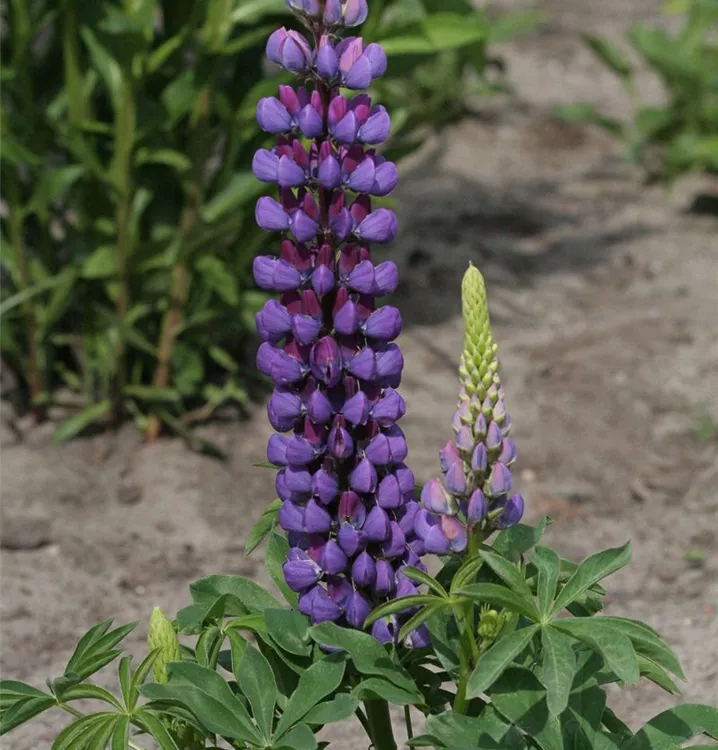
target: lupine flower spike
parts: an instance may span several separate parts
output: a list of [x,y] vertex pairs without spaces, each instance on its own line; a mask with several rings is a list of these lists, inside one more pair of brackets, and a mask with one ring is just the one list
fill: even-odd
[[461,358],[459,405],[452,422],[454,436],[439,453],[444,480],[434,479],[425,485],[421,498],[423,508],[418,512],[415,526],[417,534],[424,542],[426,552],[443,555],[465,550],[472,535],[486,537],[495,530],[508,528],[518,523],[523,515],[524,499],[520,494],[513,493],[510,467],[516,460],[516,448],[509,436],[511,421],[504,404],[504,392],[499,378],[498,348],[492,337],[484,280],[480,272],[472,264],[465,274],[462,285],[462,298],[464,329],[464,350]]
[[[257,257],[253,266],[258,286],[279,293],[279,300],[270,300],[257,316],[257,330],[264,341],[257,354],[258,369],[273,379],[276,388],[268,404],[269,420],[276,431],[267,447],[268,460],[279,467],[275,489],[283,502],[278,521],[288,535],[291,548],[283,569],[287,585],[299,594],[298,608],[315,622],[330,621],[361,629],[372,608],[389,599],[417,593],[414,585],[400,573],[404,565],[420,566],[425,544],[415,536],[414,521],[419,508],[414,495],[414,475],[406,465],[407,445],[398,423],[406,408],[398,391],[404,361],[395,340],[403,328],[399,311],[391,306],[377,307],[376,299],[395,291],[398,281],[395,263],[372,263],[369,243],[391,243],[398,230],[393,211],[372,208],[371,196],[386,196],[397,185],[397,168],[370,148],[386,141],[390,130],[389,114],[363,94],[345,99],[338,88],[362,89],[386,70],[386,55],[376,43],[367,45],[359,38],[337,39],[342,28],[360,25],[367,16],[366,0],[286,0],[310,32],[314,47],[299,33],[280,29],[269,38],[267,53],[272,60],[302,78],[309,88],[280,87],[278,98],[263,99],[256,110],[260,127],[278,137],[274,148],[257,151],[252,169],[259,180],[278,185],[278,200],[265,196],[257,203],[256,220],[262,229],[284,233],[279,257]],[[401,623],[386,620],[375,623],[371,633],[382,642],[395,641]],[[407,645],[427,645],[425,629],[410,634]]]

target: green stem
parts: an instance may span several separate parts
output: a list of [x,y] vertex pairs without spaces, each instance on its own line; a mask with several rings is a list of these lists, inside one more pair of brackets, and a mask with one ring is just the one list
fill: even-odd
[[388,702],[385,700],[366,700],[364,704],[366,711],[367,720],[370,728],[370,734],[375,750],[398,750],[394,737]]
[[405,722],[407,733],[407,737],[410,741],[413,737],[413,729],[411,715],[410,707],[405,705],[404,710],[404,714]]

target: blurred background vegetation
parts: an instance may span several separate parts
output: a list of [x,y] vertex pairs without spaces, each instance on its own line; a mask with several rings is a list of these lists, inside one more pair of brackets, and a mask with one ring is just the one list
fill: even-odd
[[[253,217],[255,201],[265,189],[249,172],[253,152],[267,142],[254,121],[258,98],[274,93],[283,76],[264,62],[265,39],[277,26],[294,22],[280,0],[7,0],[2,5],[2,269],[0,323],[2,359],[21,379],[25,406],[41,422],[53,405],[70,409],[56,436],[62,441],[94,425],[117,424],[131,417],[151,441],[166,427],[202,448],[190,427],[229,403],[244,408],[258,384],[252,360],[253,315],[265,301],[250,277],[253,256],[276,251],[276,239],[259,232]],[[488,17],[468,0],[372,0],[370,17],[361,34],[385,45],[390,61],[388,74],[371,93],[392,112],[394,127],[386,155],[396,160],[411,153],[436,129],[461,118],[475,98],[506,90],[503,63],[495,57],[495,44],[533,27],[537,17],[524,13]],[[626,141],[629,157],[645,163],[651,147],[660,147],[659,175],[669,177],[690,169],[718,171],[718,49],[714,36],[717,0],[671,0],[669,11],[683,14],[686,22],[677,33],[637,27],[629,42],[663,80],[668,97],[663,107],[642,107],[635,92],[633,63],[617,48],[596,37],[585,37],[592,49],[624,81],[637,105],[635,119],[621,124],[580,103],[562,110],[561,117],[601,124]]]
[[[266,65],[263,52],[267,36],[280,25],[294,22],[281,0],[5,0],[2,54],[2,357],[22,381],[26,406],[40,422],[58,404],[73,410],[56,435],[62,441],[95,424],[119,423],[131,416],[151,441],[164,426],[194,441],[190,427],[226,404],[246,405],[256,376],[251,358],[254,314],[265,301],[250,277],[254,255],[275,252],[276,240],[257,229],[253,216],[256,199],[266,188],[249,172],[253,153],[268,140],[255,123],[255,104],[261,97],[275,93],[282,74]],[[397,159],[415,150],[432,130],[462,117],[471,97],[503,89],[500,63],[491,57],[491,45],[533,25],[532,16],[517,14],[490,21],[466,0],[373,0],[363,35],[384,43],[390,58],[389,73],[373,93],[392,111],[394,126],[387,156]]]

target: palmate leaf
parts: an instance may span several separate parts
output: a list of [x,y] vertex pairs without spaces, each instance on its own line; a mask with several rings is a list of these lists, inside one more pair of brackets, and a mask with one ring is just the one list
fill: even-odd
[[479,555],[489,566],[498,577],[517,594],[528,601],[532,600],[533,595],[523,576],[516,566],[495,552],[488,549],[483,549],[479,551]]
[[714,739],[718,739],[718,708],[692,704],[685,704],[663,712],[650,721],[624,746],[626,750],[677,750],[683,746],[685,742],[697,736],[704,734]]
[[448,607],[451,606],[451,601],[432,595],[413,595],[399,598],[376,607],[370,614],[365,623],[365,628],[382,618],[395,614],[399,614],[413,608],[441,604]]
[[241,657],[236,673],[237,680],[241,690],[248,700],[255,720],[262,735],[267,741],[272,737],[273,717],[278,695],[276,683],[272,670],[268,662],[256,648],[248,646]]
[[54,697],[23,683],[14,681],[1,681],[0,686],[0,736],[6,733],[56,705],[57,701]]
[[532,558],[532,561],[538,572],[537,594],[542,615],[546,615],[549,611],[555,597],[557,585],[560,573],[560,558],[556,552],[546,547],[540,546],[535,548]]
[[180,750],[177,744],[162,722],[149,710],[142,710],[138,716],[138,722],[156,741],[161,750]]
[[359,704],[359,700],[352,694],[340,693],[332,700],[318,704],[304,716],[303,721],[308,724],[314,726],[323,726],[328,724],[341,722],[353,716]]
[[532,596],[522,596],[503,586],[487,583],[480,583],[468,586],[458,590],[455,595],[465,597],[483,603],[490,603],[504,608],[521,615],[534,622],[540,621],[541,617]]
[[415,582],[426,585],[430,589],[443,598],[448,598],[448,594],[441,584],[428,574],[418,569],[411,566],[406,566],[402,568],[402,574],[406,577]]
[[542,628],[541,636],[543,663],[543,682],[547,690],[547,703],[550,713],[558,717],[566,709],[576,670],[576,661],[571,638],[549,625]]
[[223,616],[237,616],[254,613],[259,613],[268,608],[280,608],[280,603],[260,585],[246,578],[238,576],[227,576],[216,575],[203,578],[190,585],[190,591],[195,604],[212,604],[223,595],[227,596],[226,605]]
[[98,732],[106,727],[108,723],[117,721],[119,715],[115,713],[103,712],[83,717],[75,721],[65,728],[56,738],[52,746],[52,750],[86,750]]
[[309,634],[310,623],[308,618],[299,612],[292,610],[274,609],[265,611],[264,616],[267,633],[272,642],[285,651],[298,656],[311,656],[313,644]]
[[113,620],[109,619],[91,628],[80,640],[65,669],[65,676],[71,676],[79,681],[83,680],[95,673],[115,658],[121,652],[114,648],[137,626],[137,622],[132,623],[110,630]]

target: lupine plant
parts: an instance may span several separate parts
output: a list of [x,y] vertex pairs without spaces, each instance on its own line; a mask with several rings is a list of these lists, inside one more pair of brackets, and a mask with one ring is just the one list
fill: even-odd
[[[540,543],[548,518],[534,528],[521,523],[524,499],[513,491],[510,467],[516,458],[481,273],[471,266],[462,283],[465,339],[453,436],[439,454],[443,477],[415,490],[404,437],[397,423],[406,408],[398,392],[403,361],[394,341],[402,328],[398,311],[375,300],[397,287],[397,269],[391,262],[373,264],[369,244],[391,241],[398,227],[390,210],[372,207],[371,196],[388,193],[396,182],[396,169],[373,149],[389,136],[389,114],[358,91],[382,73],[385,58],[379,46],[342,34],[366,18],[367,0],[288,0],[309,35],[280,29],[269,39],[268,56],[296,75],[298,87],[281,87],[278,97],[261,99],[256,113],[262,127],[278,136],[275,147],[257,152],[253,168],[259,179],[277,184],[279,201],[265,196],[257,203],[256,220],[264,229],[283,233],[278,256],[257,258],[253,268],[259,285],[280,295],[257,315],[259,369],[275,381],[267,412],[275,431],[267,450],[279,497],[264,513],[245,543],[248,555],[266,538],[266,565],[286,604],[249,579],[225,575],[205,577],[190,586],[192,602],[171,621],[157,608],[149,619],[148,654],[135,669],[119,646],[135,625],[114,627],[106,620],[82,637],[62,676],[47,682],[47,691],[14,680],[0,683],[0,734],[52,708],[63,710],[73,718],[53,742],[53,750],[141,750],[152,744],[166,750],[237,749],[316,750],[330,744],[317,735],[327,725],[355,717],[373,750],[397,750],[391,706],[403,709],[407,746],[443,750],[536,749],[677,750],[697,734],[718,738],[718,709],[689,704],[664,712],[635,733],[606,705],[605,685],[635,685],[643,677],[675,695],[682,670],[673,652],[652,628],[633,619],[598,615],[605,592],[599,582],[629,562],[630,545],[596,553],[577,566]],[[116,660],[120,696],[87,680]],[[101,711],[83,712],[87,699],[105,703]]]

